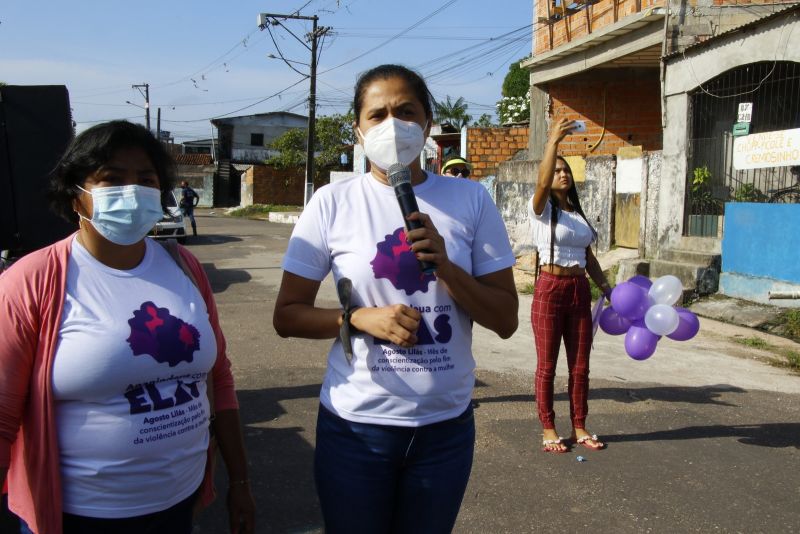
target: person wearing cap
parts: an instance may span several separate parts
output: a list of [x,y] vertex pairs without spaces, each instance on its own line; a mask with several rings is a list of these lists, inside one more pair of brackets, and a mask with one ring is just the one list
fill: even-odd
[[460,178],[469,178],[472,166],[469,162],[460,156],[456,155],[446,157],[441,170],[442,175]]

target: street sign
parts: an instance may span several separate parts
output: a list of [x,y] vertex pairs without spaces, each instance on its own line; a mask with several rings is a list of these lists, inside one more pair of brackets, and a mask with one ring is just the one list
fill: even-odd
[[741,136],[748,135],[750,130],[750,122],[738,122],[734,124],[732,131],[732,135],[735,137]]
[[751,122],[752,118],[752,111],[753,103],[751,102],[738,103],[738,109],[737,122],[741,123],[743,122],[747,123]]

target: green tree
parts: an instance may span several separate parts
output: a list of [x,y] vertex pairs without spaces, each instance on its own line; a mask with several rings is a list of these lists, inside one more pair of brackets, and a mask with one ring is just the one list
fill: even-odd
[[487,128],[495,125],[490,114],[484,113],[479,117],[477,121],[474,122],[472,126],[475,127]]
[[435,118],[438,123],[449,123],[457,128],[461,128],[468,125],[473,117],[467,113],[468,107],[464,98],[460,97],[453,102],[448,94],[444,102],[434,102],[434,112]]
[[[352,146],[355,140],[352,125],[354,119],[352,113],[319,117],[316,122],[315,133],[315,171],[317,175],[339,165],[341,153],[346,151],[352,162]],[[306,162],[307,150],[307,129],[296,128],[289,130],[274,140],[269,146],[272,150],[279,151],[278,155],[270,157],[265,163],[281,168],[304,166]]]
[[349,161],[352,161],[352,146],[356,141],[352,125],[354,121],[353,112],[342,115],[338,114],[322,117],[317,121],[316,130],[316,143],[317,147],[315,161],[316,166],[320,168],[330,168],[340,165],[340,157],[343,152],[348,152]]
[[502,96],[507,97],[524,97],[530,88],[530,73],[521,67],[520,63],[530,57],[529,55],[514,62],[509,66],[509,70],[504,79],[502,87]]
[[287,131],[272,141],[269,148],[280,153],[267,159],[265,163],[280,168],[304,166],[306,159],[307,129],[295,128]]

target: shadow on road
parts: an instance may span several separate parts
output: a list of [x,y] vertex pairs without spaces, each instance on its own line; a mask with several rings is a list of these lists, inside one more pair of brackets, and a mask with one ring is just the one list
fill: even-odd
[[[657,387],[633,388],[590,388],[589,401],[608,400],[624,403],[632,403],[650,400],[654,401],[687,403],[694,404],[710,404],[720,406],[735,406],[737,405],[721,399],[725,393],[746,393],[744,389],[724,384],[698,387],[661,386]],[[499,402],[535,402],[535,397],[532,393],[482,398],[477,398],[481,403]],[[565,392],[555,394],[555,401],[568,401],[570,396]]]
[[201,233],[200,235],[194,236],[188,235],[186,244],[191,246],[212,245],[216,245],[242,241],[244,236],[236,236],[213,234],[206,235]]
[[[284,387],[237,391],[243,428],[250,467],[249,475],[257,509],[257,532],[317,532],[322,530],[322,520],[313,479],[313,438],[319,394],[321,383]],[[212,506],[202,514],[196,532],[208,533],[227,532],[224,492]],[[283,405],[292,400],[303,401],[300,419],[293,406],[291,419],[283,416],[289,415]],[[217,486],[221,491],[228,486],[223,467],[217,470]]]
[[720,425],[694,426],[653,432],[608,436],[603,439],[609,443],[701,439],[733,437],[743,444],[774,448],[793,447],[800,450],[800,423],[769,423],[767,424],[739,425]]
[[203,263],[202,266],[210,281],[214,293],[221,293],[227,290],[230,285],[249,282],[252,277],[246,270],[240,269],[224,269],[220,270],[216,268],[215,264],[211,263]]

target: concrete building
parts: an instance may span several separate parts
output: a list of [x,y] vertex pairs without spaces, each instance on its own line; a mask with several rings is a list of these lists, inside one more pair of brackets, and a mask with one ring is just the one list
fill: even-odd
[[308,117],[288,112],[270,112],[251,115],[214,119],[210,121],[218,130],[216,150],[216,158],[217,170],[215,188],[215,206],[235,206],[240,204],[242,187],[241,174],[233,165],[238,164],[263,164],[269,157],[279,154],[268,147],[279,136],[292,129],[307,129]]
[[[622,279],[638,271],[654,276],[679,274],[686,289],[704,293],[716,291],[727,224],[724,215],[728,201],[769,200],[767,191],[793,186],[787,162],[757,171],[734,170],[734,135],[749,133],[743,125],[734,133],[739,103],[752,112],[751,134],[800,128],[798,69],[800,47],[788,44],[798,23],[797,2],[752,1],[746,4],[724,0],[600,0],[535,2],[533,56],[522,64],[531,72],[531,120],[528,147],[529,161],[501,164],[498,180],[498,199],[512,235],[523,236],[524,205],[532,192],[538,161],[546,142],[551,119],[562,116],[587,122],[586,133],[567,137],[560,148],[573,167],[581,167],[581,193],[585,210],[601,236],[599,249],[615,245],[638,249],[640,258],[620,273]],[[526,251],[524,239],[519,236],[517,250]],[[501,188],[515,194],[500,195]]]

